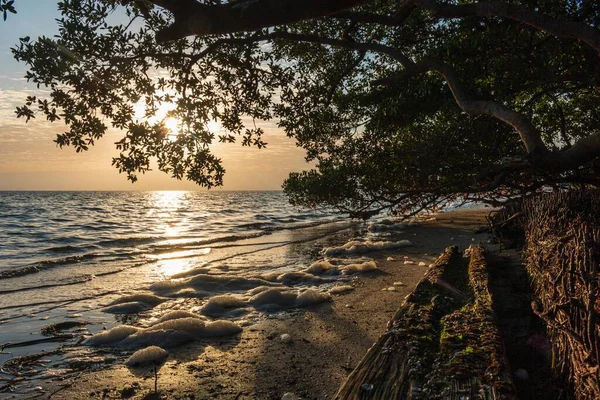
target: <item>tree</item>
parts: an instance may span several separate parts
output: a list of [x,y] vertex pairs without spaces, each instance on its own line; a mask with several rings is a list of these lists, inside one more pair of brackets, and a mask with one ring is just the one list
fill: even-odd
[[[46,98],[30,98],[16,113],[27,120],[40,113],[53,122],[62,118],[70,129],[56,138],[57,145],[85,150],[106,132],[108,122],[126,133],[117,145],[121,153],[112,163],[132,180],[148,169],[154,156],[160,169],[179,179],[185,177],[207,187],[221,184],[224,170],[208,146],[215,140],[263,147],[262,132],[252,121],[273,119],[307,151],[307,160],[317,162],[314,170],[291,174],[283,186],[293,203],[305,205],[326,204],[361,217],[386,209],[405,214],[458,199],[497,203],[552,187],[599,184],[600,127],[600,6],[598,2],[578,0],[503,0],[474,2],[459,0],[242,0],[227,2],[216,0],[67,0],[60,2],[60,33],[57,38],[23,39],[13,51],[16,58],[28,64],[27,79],[51,90]],[[173,105],[167,116],[182,123],[177,136],[162,122],[136,117],[133,105],[144,102],[148,118],[167,103]],[[227,132],[217,138],[205,126],[209,120],[219,119]],[[126,23],[112,23],[114,9],[125,9]]]

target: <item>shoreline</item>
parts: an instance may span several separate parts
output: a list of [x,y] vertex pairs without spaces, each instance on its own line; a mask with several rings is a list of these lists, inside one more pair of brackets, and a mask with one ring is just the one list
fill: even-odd
[[[407,294],[411,292],[431,264],[447,246],[455,244],[464,249],[472,244],[488,242],[489,234],[474,234],[484,223],[490,208],[478,208],[438,213],[434,220],[427,220],[406,228],[404,236],[414,243],[411,247],[368,254],[377,262],[379,270],[353,277],[351,281],[354,290],[333,296],[332,301],[312,307],[288,312],[281,318],[276,314],[244,329],[242,333],[234,337],[208,341],[202,340],[173,349],[174,354],[158,372],[159,397],[152,395],[154,380],[151,373],[129,369],[121,364],[98,371],[87,371],[73,379],[56,383],[38,398],[60,399],[164,398],[169,399],[280,399],[287,393],[289,399],[323,399],[332,397],[349,374],[379,337]],[[282,334],[290,334],[291,342],[281,340]]]

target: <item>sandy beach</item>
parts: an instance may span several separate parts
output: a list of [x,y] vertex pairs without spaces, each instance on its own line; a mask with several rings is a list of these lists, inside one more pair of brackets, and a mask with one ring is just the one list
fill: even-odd
[[474,243],[488,243],[489,234],[474,234],[484,224],[489,208],[447,212],[407,228],[406,232],[414,246],[369,255],[377,262],[379,270],[354,277],[351,283],[355,290],[334,296],[332,301],[309,308],[294,311],[280,319],[275,316],[243,329],[242,333],[233,337],[207,341],[198,341],[177,348],[158,372],[158,397],[153,394],[154,380],[152,372],[147,369],[129,369],[121,364],[96,372],[88,371],[68,380],[55,382],[55,386],[36,397],[57,399],[124,398],[205,399],[280,399],[287,394],[286,399],[326,399],[334,395],[341,384],[370,347],[385,330],[388,321],[434,260],[448,245],[455,244],[463,249]]

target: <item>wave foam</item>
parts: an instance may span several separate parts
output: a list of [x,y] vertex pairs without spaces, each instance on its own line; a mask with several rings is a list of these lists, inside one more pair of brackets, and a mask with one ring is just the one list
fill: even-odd
[[230,295],[221,295],[210,298],[209,301],[201,308],[201,313],[205,315],[214,317],[221,316],[234,309],[244,307],[246,306],[246,302],[242,299],[238,297]]
[[146,365],[150,364],[153,365],[159,365],[168,358],[169,353],[165,350],[157,346],[152,346],[139,350],[134,353],[125,361],[125,365],[130,367]]
[[351,241],[341,246],[335,247],[328,247],[323,250],[323,254],[326,256],[360,254],[374,251],[389,250],[412,245],[411,241],[405,240],[401,240],[396,242],[380,241],[375,242],[367,241],[363,242],[359,241]]

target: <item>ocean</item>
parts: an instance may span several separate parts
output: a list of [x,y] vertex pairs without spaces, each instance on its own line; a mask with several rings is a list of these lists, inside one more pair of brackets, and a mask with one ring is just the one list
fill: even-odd
[[[0,398],[3,382],[11,379],[11,373],[18,373],[27,382],[71,373],[76,369],[72,362],[76,357],[79,370],[87,357],[93,365],[98,366],[97,352],[82,339],[94,334],[113,332],[112,336],[101,339],[102,344],[133,348],[159,341],[169,347],[189,340],[212,321],[227,321],[239,330],[264,318],[283,317],[295,309],[327,300],[330,288],[348,281],[350,274],[370,269],[369,260],[357,255],[393,242],[368,243],[373,234],[364,223],[350,220],[332,210],[301,209],[290,205],[282,192],[272,191],[241,192],[229,191],[192,192],[184,191],[148,191],[144,192],[0,192],[0,363],[3,367],[0,377]],[[151,327],[158,322],[189,314],[203,318],[202,327],[164,328],[160,339]],[[27,371],[16,371],[13,359],[44,354],[43,363],[33,363]],[[331,250],[328,254],[349,253],[343,261],[322,262],[325,247]],[[11,393],[26,395],[36,388],[31,383],[10,388]],[[116,332],[123,325],[135,327],[121,338]],[[137,340],[119,341],[133,332],[139,335]],[[361,241],[344,248],[337,247],[353,239]],[[166,335],[179,329],[178,335]],[[223,325],[226,332],[232,325]]]

